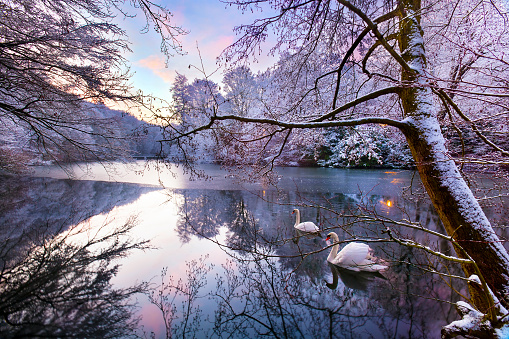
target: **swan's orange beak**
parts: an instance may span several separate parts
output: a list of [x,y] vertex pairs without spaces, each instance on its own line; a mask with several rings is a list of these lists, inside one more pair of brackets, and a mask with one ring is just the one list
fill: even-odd
[[330,240],[330,236],[327,236],[325,240],[326,241]]
[[294,211],[293,210],[291,214],[294,214],[296,212]]

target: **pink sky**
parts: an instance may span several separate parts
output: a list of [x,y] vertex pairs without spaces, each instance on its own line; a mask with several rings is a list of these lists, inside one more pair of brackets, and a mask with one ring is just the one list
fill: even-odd
[[[183,56],[179,55],[170,58],[168,66],[165,65],[165,57],[160,51],[160,40],[156,33],[140,34],[139,32],[144,26],[143,18],[128,19],[119,23],[127,32],[132,43],[131,47],[133,52],[125,55],[131,63],[132,83],[136,89],[140,89],[145,93],[169,99],[171,86],[177,72],[186,75],[190,80],[204,77],[196,68],[201,69],[200,52],[205,72],[209,74],[217,70],[216,60],[223,50],[237,39],[233,32],[234,27],[243,23],[250,23],[254,18],[264,14],[256,13],[243,14],[234,7],[228,6],[218,0],[178,0],[174,1],[160,0],[156,2],[166,5],[173,14],[174,23],[191,32],[181,39],[184,51],[188,54]],[[272,64],[273,58],[267,57],[252,66],[253,71],[264,70]],[[220,82],[222,78],[222,71],[220,70],[211,77],[213,81]],[[189,68],[189,64],[195,66]]]

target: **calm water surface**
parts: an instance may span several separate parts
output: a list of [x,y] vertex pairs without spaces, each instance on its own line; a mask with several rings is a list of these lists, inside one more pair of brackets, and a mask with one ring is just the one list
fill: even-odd
[[[354,170],[307,168],[283,168],[277,188],[257,183],[237,182],[217,166],[204,165],[203,169],[212,180],[192,181],[177,169],[175,175],[140,162],[127,167],[120,165],[108,169],[96,164],[74,169],[73,179],[57,167],[37,168],[32,178],[17,184],[17,189],[30,198],[25,205],[19,198],[16,208],[5,209],[3,220],[17,220],[20,226],[15,229],[5,227],[4,234],[11,238],[41,223],[59,225],[59,231],[70,227],[77,216],[82,216],[90,230],[114,227],[136,215],[138,222],[130,235],[135,239],[149,239],[154,249],[134,252],[117,263],[121,265],[113,285],[124,288],[146,280],[165,305],[165,314],[145,295],[136,296],[139,307],[135,313],[142,316],[137,336],[164,338],[169,330],[174,337],[248,338],[254,337],[325,338],[387,338],[391,337],[438,338],[441,326],[458,318],[450,303],[459,300],[440,279],[417,268],[419,264],[429,264],[431,259],[412,249],[400,247],[392,243],[375,241],[370,244],[376,255],[386,261],[390,268],[381,277],[355,274],[330,267],[326,260],[330,249],[323,238],[297,238],[293,228],[295,220],[290,211],[300,208],[303,221],[313,221],[327,232],[335,231],[341,239],[387,239],[386,226],[402,237],[411,237],[450,254],[449,244],[432,239],[424,233],[359,218],[361,214],[375,215],[383,219],[416,221],[431,229],[442,231],[437,215],[427,201],[415,201],[402,197],[402,190],[407,190],[417,181],[412,171]],[[459,290],[463,288],[459,282],[454,282]],[[443,263],[433,263],[443,269]],[[451,273],[459,270],[451,266]]]

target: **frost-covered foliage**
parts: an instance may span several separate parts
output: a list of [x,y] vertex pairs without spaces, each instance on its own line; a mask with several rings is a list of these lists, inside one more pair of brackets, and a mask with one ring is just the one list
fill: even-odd
[[[206,123],[210,118],[216,114],[220,103],[224,103],[224,99],[219,91],[219,86],[210,80],[204,79],[195,79],[191,84],[184,75],[178,74],[172,86],[172,109],[175,113],[176,119],[164,127],[163,135],[167,136],[177,130],[181,133],[186,133],[190,132]],[[170,150],[171,154],[175,155],[177,161],[186,163],[190,161],[195,162],[210,162],[214,160],[215,134],[209,131],[205,131],[188,140],[184,143],[178,143],[175,150]]]
[[262,93],[264,90],[260,83],[260,77],[255,76],[247,66],[240,66],[225,73],[222,83],[223,85],[223,91],[228,105],[226,112],[240,116],[252,116],[256,114],[255,110],[259,110],[260,100]]
[[433,10],[423,17],[423,24],[427,46],[427,59],[431,78],[438,83],[455,103],[458,109],[444,103],[443,98],[437,98],[441,107],[439,114],[444,133],[448,140],[450,150],[457,156],[487,160],[500,160],[500,150],[485,142],[480,142],[480,138],[485,137],[503,150],[509,146],[507,105],[509,104],[507,95],[509,65],[505,59],[509,49],[509,26],[507,1],[486,1],[464,0],[456,2],[441,2],[433,3]]
[[380,151],[374,141],[373,137],[368,133],[364,133],[360,129],[352,128],[352,130],[347,130],[346,133],[329,133],[333,135],[328,141],[328,146],[327,150],[330,155],[327,160],[319,160],[318,163],[325,166],[347,167],[354,166],[368,166],[381,165],[383,162],[381,158],[378,154]]
[[[278,129],[267,127],[262,130],[255,126],[236,121],[228,121],[221,124],[211,132],[200,132],[193,140],[181,145],[187,155],[199,156],[200,160],[212,161],[206,154],[213,154],[215,160],[227,165],[252,164],[259,162],[294,166],[309,165],[313,166],[346,167],[358,166],[409,167],[413,166],[411,155],[401,134],[386,126],[367,126],[355,128],[340,128],[297,130],[288,135],[278,133]],[[173,107],[179,116],[181,133],[204,125],[212,115],[232,115],[248,118],[275,118],[288,120],[296,115],[289,108],[297,100],[295,92],[287,87],[296,85],[280,74],[280,69],[270,69],[263,73],[253,74],[247,66],[241,66],[225,72],[220,95],[218,89],[218,85],[206,80],[195,79],[191,84],[184,75],[178,74],[173,85]],[[332,94],[332,88],[322,88],[320,94],[305,99],[300,105],[306,108],[308,113],[320,114]],[[319,75],[320,69],[307,70],[313,76]],[[347,84],[340,88],[345,96],[350,86]],[[278,145],[286,138],[286,145],[282,150]],[[369,107],[370,110],[377,109],[375,104]],[[292,57],[285,53],[283,60]],[[323,67],[332,67],[326,63],[323,63]],[[296,81],[309,81],[305,78]]]
[[[456,157],[496,160],[500,150],[509,145],[507,104],[507,63],[504,58],[508,51],[509,38],[507,4],[497,1],[460,0],[451,2],[425,1],[416,5],[426,9],[409,15],[410,20],[419,20],[423,36],[417,31],[411,33],[417,46],[405,49],[396,39],[400,29],[393,19],[397,16],[388,0],[376,5],[370,1],[355,5],[348,3],[266,0],[262,1],[229,1],[244,11],[268,5],[282,9],[280,15],[237,28],[245,34],[224,52],[224,61],[249,59],[253,46],[265,39],[268,27],[277,22],[277,43],[271,52],[279,53],[279,61],[262,74],[253,74],[243,63],[235,64],[225,74],[222,87],[225,102],[215,102],[217,115],[235,116],[239,118],[269,119],[274,122],[260,127],[240,119],[226,122],[222,119],[208,129],[215,130],[217,140],[210,139],[210,147],[217,149],[217,160],[231,164],[306,164],[330,166],[385,166],[406,167],[414,165],[402,136],[374,127],[351,128],[343,141],[328,129],[277,127],[277,122],[310,122],[329,113],[327,121],[383,117],[400,120],[405,114],[394,87],[405,87],[399,82],[402,60],[393,57],[398,53],[408,59],[408,69],[419,72],[423,83],[433,84],[436,95],[431,103],[437,107],[439,121],[450,153]],[[385,48],[379,38],[361,30],[367,23],[363,18],[348,12],[349,6],[356,6],[373,20],[379,20],[380,31],[394,51]],[[425,59],[409,62],[411,56],[426,53]],[[332,114],[333,110],[345,105],[349,107]],[[371,95],[386,90],[383,95]]]
[[[404,110],[390,86],[398,86],[400,72],[398,63],[376,38],[367,36],[355,42],[364,33],[347,31],[350,24],[363,26],[363,19],[345,14],[345,4],[304,2],[299,1],[291,4],[292,10],[284,11],[275,19],[278,23],[278,43],[273,50],[279,52],[280,60],[263,74],[252,74],[245,65],[234,67],[225,73],[222,91],[225,101],[217,106],[217,114],[247,118],[270,119],[277,122],[309,122],[337,108],[355,101],[354,109],[345,109],[327,117],[331,121],[383,116],[398,120],[404,115]],[[508,53],[507,5],[501,2],[493,1],[458,0],[451,2],[423,2],[421,7],[427,10],[419,13],[424,36],[415,38],[425,49],[397,51],[396,37],[399,29],[389,18],[381,21],[380,29],[399,54],[426,53],[426,60],[407,66],[422,73],[423,81],[436,86],[433,105],[438,108],[438,116],[450,153],[457,158],[495,160],[500,155],[496,152],[509,145],[506,87],[508,67],[503,57]],[[376,128],[351,128],[345,139],[341,140],[327,129],[292,129],[266,125],[262,128],[238,121],[217,122],[218,144],[209,146],[219,148],[218,160],[225,163],[274,164],[303,164],[331,166],[373,166],[407,167],[414,165],[402,136]],[[249,56],[246,49],[264,39],[265,29],[274,22],[268,19],[238,29],[245,33],[244,37],[225,51],[225,59],[243,59]],[[373,19],[392,8],[391,2],[382,2],[379,7],[367,2],[358,7]],[[268,3],[279,8],[285,8],[289,2],[281,0],[230,2],[245,10]],[[374,95],[368,100],[358,99],[383,90],[388,91],[384,96]],[[356,53],[352,53],[351,46],[357,47]],[[446,96],[453,100],[453,104],[447,102]],[[490,142],[479,142],[480,138]]]

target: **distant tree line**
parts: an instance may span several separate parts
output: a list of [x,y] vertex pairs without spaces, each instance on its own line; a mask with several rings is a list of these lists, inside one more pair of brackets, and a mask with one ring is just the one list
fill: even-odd
[[[90,132],[86,136],[75,134],[76,142],[86,143],[87,151],[64,139],[58,146],[48,144],[41,147],[38,137],[22,125],[11,124],[5,117],[0,117],[0,128],[2,132],[0,136],[0,170],[7,172],[19,172],[31,165],[46,164],[56,162],[63,163],[75,161],[118,160],[127,160],[134,156],[157,156],[160,146],[157,142],[161,137],[161,131],[160,127],[138,119],[126,112],[110,109],[104,105],[88,103],[84,111],[87,117],[87,123],[82,126]],[[107,128],[111,137],[106,148],[101,130]],[[58,135],[50,133],[48,135],[57,139]],[[100,155],[95,152],[103,148]]]

